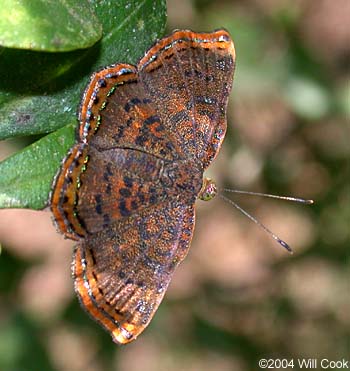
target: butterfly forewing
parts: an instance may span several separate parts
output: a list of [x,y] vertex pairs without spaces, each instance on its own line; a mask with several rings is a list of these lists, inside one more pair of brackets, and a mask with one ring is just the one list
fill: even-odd
[[227,32],[222,29],[211,34],[197,33],[190,31],[178,31],[163,39],[147,52],[145,56],[138,65],[138,72],[145,89],[153,101],[162,120],[172,133],[176,133],[177,143],[187,155],[202,164],[205,170],[218,151],[226,131],[226,108],[231,87],[234,70],[235,54],[232,40]]

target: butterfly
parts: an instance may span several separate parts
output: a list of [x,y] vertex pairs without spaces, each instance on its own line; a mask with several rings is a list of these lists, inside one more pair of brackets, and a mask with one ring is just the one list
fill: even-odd
[[209,200],[215,195],[215,184],[202,175],[218,153],[226,132],[226,109],[232,85],[235,62],[234,44],[228,32],[221,29],[210,33],[197,33],[187,30],[178,30],[155,43],[136,65],[117,63],[94,73],[83,94],[79,112],[79,124],[76,142],[68,154],[55,178],[51,195],[51,208],[57,228],[67,237],[77,241],[72,264],[75,291],[83,308],[110,333],[116,343],[125,344],[134,340],[148,325],[161,302],[176,268],[187,255],[194,229],[195,219],[194,203],[198,199]]

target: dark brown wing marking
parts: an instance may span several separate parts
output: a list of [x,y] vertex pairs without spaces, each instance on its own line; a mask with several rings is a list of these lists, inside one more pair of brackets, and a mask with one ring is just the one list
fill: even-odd
[[158,206],[156,210],[145,211],[140,215],[109,230],[105,230],[88,237],[77,245],[73,260],[73,272],[75,283],[75,289],[82,305],[92,317],[106,329],[112,336],[115,342],[124,344],[133,340],[141,333],[151,320],[161,301],[176,267],[186,256],[193,232],[194,224],[194,210],[193,206],[169,203]]
[[218,152],[226,131],[226,108],[231,88],[235,62],[235,53],[233,43],[229,35],[224,29],[208,34],[183,30],[176,32],[160,41],[147,52],[138,65],[138,74],[140,79],[153,102],[162,121],[169,131],[177,134],[177,143],[182,149],[189,156],[203,164],[203,170],[207,167]]

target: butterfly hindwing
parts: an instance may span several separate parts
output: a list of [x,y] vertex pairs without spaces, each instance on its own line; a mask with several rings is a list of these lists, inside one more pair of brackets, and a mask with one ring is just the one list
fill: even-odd
[[[194,224],[194,210],[193,206],[165,204],[157,206],[157,210],[145,211],[136,217],[124,220],[110,229],[99,232],[85,239],[77,246],[73,260],[73,274],[75,282],[75,289],[82,305],[94,319],[110,332],[115,342],[120,343],[126,343],[136,338],[148,324],[160,304],[174,271],[177,266],[186,256],[192,236]],[[153,218],[156,211],[158,218]]]

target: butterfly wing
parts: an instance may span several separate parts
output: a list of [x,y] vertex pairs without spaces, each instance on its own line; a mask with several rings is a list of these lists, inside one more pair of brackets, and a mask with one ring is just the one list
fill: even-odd
[[79,196],[81,181],[85,177],[85,184],[99,184],[88,179],[89,169],[94,152],[107,153],[116,149],[141,151],[170,162],[187,159],[203,170],[207,167],[218,152],[226,131],[226,107],[229,93],[231,88],[235,57],[233,43],[226,31],[221,30],[208,34],[196,33],[189,31],[177,31],[160,41],[148,51],[137,67],[127,64],[116,64],[95,73],[84,93],[79,114],[80,125],[78,134],[79,140],[65,160],[60,172],[56,177],[51,199],[51,206],[57,225],[67,237],[75,239],[85,235],[84,227],[80,221],[76,205],[79,201],[87,203]]
[[226,108],[233,78],[235,59],[234,46],[229,34],[223,29],[212,33],[196,33],[182,29],[161,40],[151,48],[141,60],[138,66],[138,75],[146,91],[156,108],[160,118],[169,131],[176,134],[176,142],[189,157],[202,163],[204,169],[208,166],[218,152],[226,131]]
[[79,158],[82,165],[80,169],[73,168],[73,172],[69,172],[65,180],[64,187],[59,190],[59,203],[52,206],[59,213],[63,231],[67,230],[72,234],[83,237],[110,227],[120,219],[129,217],[139,213],[143,210],[163,202],[172,197],[176,198],[180,196],[183,202],[194,203],[196,197],[202,186],[202,173],[199,169],[191,167],[187,161],[174,162],[165,160],[141,150],[120,148],[102,149],[97,150],[94,146],[86,146]]
[[179,157],[181,150],[177,147],[172,133],[166,129],[158,114],[152,101],[145,91],[143,86],[139,81],[136,67],[128,64],[117,64],[105,68],[93,75],[84,93],[79,114],[80,127],[79,132],[80,140],[87,143],[99,151],[115,148],[123,148],[140,150],[168,160],[173,160]]
[[[84,93],[79,114],[80,125],[79,134],[80,140],[104,149],[115,147],[147,149],[150,153],[171,159],[180,155],[201,161],[204,170],[218,152],[226,131],[226,108],[231,88],[235,62],[234,44],[226,30],[219,30],[212,33],[196,33],[186,30],[177,31],[161,40],[148,50],[137,66],[122,64],[113,65],[95,73]],[[162,133],[166,139],[161,146],[156,137],[165,129],[166,134]],[[94,135],[98,129],[99,135]]]
[[110,229],[91,235],[77,245],[73,259],[73,274],[75,282],[75,289],[82,305],[92,317],[99,323],[111,334],[114,341],[121,344],[127,343],[133,340],[141,333],[151,320],[161,301],[176,267],[185,257],[191,240],[194,226],[194,210],[193,206],[184,205],[175,200],[144,211],[139,215],[128,219],[124,219]]
[[[79,114],[80,125],[78,133],[79,141],[68,154],[55,180],[51,197],[51,207],[57,226],[68,238],[77,239],[86,234],[86,229],[90,232],[110,224],[103,220],[102,203],[110,203],[109,217],[118,218],[118,207],[121,213],[127,214],[140,206],[135,207],[135,202],[147,204],[147,189],[151,187],[150,180],[154,182],[158,179],[149,175],[155,175],[162,165],[158,161],[171,162],[185,157],[172,135],[161,121],[138,79],[136,67],[126,64],[118,64],[106,68],[94,74],[84,93]],[[126,192],[141,196],[139,201],[132,200],[129,196],[127,208],[124,202]],[[138,191],[134,188],[127,186],[130,182],[140,185],[143,190]],[[85,228],[84,219],[86,223],[90,220],[94,228]],[[154,193],[151,201],[156,202]],[[118,192],[124,192],[124,196]]]

